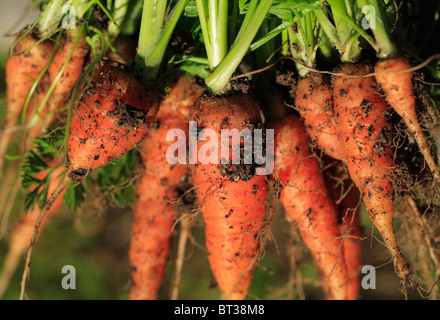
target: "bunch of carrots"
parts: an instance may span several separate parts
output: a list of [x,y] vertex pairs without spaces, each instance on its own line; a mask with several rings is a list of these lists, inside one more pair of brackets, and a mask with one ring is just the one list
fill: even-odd
[[[404,250],[395,226],[396,212],[410,210],[399,203],[434,208],[436,199],[416,199],[417,193],[398,189],[396,180],[409,178],[398,175],[400,147],[395,143],[399,118],[407,129],[404,135],[418,146],[418,156],[429,171],[428,180],[419,182],[430,188],[438,188],[440,174],[432,148],[420,122],[412,59],[402,54],[389,26],[397,10],[389,1],[373,0],[282,1],[276,0],[224,1],[115,0],[106,2],[50,0],[42,2],[41,13],[36,22],[17,33],[6,62],[6,114],[0,141],[0,183],[7,192],[1,195],[0,236],[8,235],[9,241],[0,276],[0,297],[8,290],[18,267],[23,266],[19,299],[32,298],[26,287],[32,280],[32,254],[42,230],[64,206],[73,212],[100,193],[108,197],[110,204],[131,209],[129,243],[125,260],[130,267],[125,290],[130,300],[180,299],[185,276],[184,266],[192,259],[187,249],[189,241],[196,243],[194,232],[198,220],[203,226],[203,263],[208,266],[220,299],[239,300],[251,298],[256,270],[261,269],[271,239],[278,236],[270,231],[280,212],[289,223],[289,231],[299,236],[315,269],[323,300],[354,300],[362,298],[361,269],[366,264],[378,265],[364,250],[367,221],[377,232],[395,276],[407,298],[408,284],[422,292],[424,278]],[[440,260],[433,247],[437,245],[424,228],[432,264]],[[12,207],[6,203],[18,203],[20,213],[12,224],[9,220]],[[364,8],[375,11],[375,19],[365,15]],[[77,22],[73,28],[65,28],[66,19]],[[426,289],[434,298],[437,290]],[[376,25],[366,30],[365,22]]]

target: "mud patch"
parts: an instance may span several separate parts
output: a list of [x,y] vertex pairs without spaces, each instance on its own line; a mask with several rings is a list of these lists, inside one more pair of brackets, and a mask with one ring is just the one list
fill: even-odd
[[118,99],[117,99],[113,101],[116,108],[112,111],[108,111],[108,115],[118,120],[116,123],[117,127],[124,127],[135,130],[143,126],[148,125],[146,118],[146,114],[145,110],[140,110],[134,107],[129,104]]

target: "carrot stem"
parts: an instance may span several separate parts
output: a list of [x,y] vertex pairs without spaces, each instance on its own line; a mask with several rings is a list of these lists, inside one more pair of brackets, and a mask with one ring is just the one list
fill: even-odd
[[64,3],[64,0],[52,0],[51,2],[47,4],[43,12],[42,11],[42,16],[40,21],[38,31],[39,29],[40,34],[44,35],[58,25],[61,20],[61,16],[62,17],[59,13]]
[[359,6],[363,7],[370,6],[373,10],[375,22],[374,28],[371,29],[374,35],[375,41],[375,46],[372,47],[376,49],[379,58],[384,58],[398,53],[397,47],[392,40],[389,26],[388,25],[382,3],[382,1],[374,0],[358,0]]
[[266,16],[266,14],[272,4],[273,0],[266,0],[264,1],[260,1],[257,7],[246,25],[239,34],[236,41],[228,53],[215,69],[205,80],[207,86],[211,89],[213,93],[219,93],[227,87],[230,78],[238,66],[241,62],[261,25]]
[[135,66],[138,72],[142,74],[143,80],[146,85],[150,84],[157,76],[165,51],[176,25],[186,6],[189,0],[179,0],[172,10],[164,22],[167,5],[167,0],[144,0],[138,44],[138,48],[135,60]]
[[110,22],[109,26],[108,27],[108,33],[111,38],[116,38],[119,34],[121,30],[121,25],[123,21],[127,14],[129,4],[129,0],[116,0],[114,1],[113,10],[113,14],[114,22]]

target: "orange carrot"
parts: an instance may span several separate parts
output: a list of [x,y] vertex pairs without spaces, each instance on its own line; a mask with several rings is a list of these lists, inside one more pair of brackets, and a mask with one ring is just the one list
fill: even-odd
[[347,271],[344,258],[344,252],[341,243],[341,235],[338,223],[336,210],[331,197],[328,193],[324,179],[317,159],[313,155],[308,146],[309,138],[302,122],[296,115],[290,115],[268,126],[275,130],[275,164],[273,177],[282,187],[280,194],[280,200],[288,216],[294,221],[305,244],[309,249],[318,267],[322,273],[328,285],[333,298],[339,300],[347,299]]
[[356,300],[358,297],[360,289],[360,273],[362,265],[362,242],[361,244],[362,230],[360,223],[359,210],[358,210],[360,195],[356,187],[354,187],[345,197],[341,203],[339,210],[340,215],[342,215],[341,220],[341,234],[343,234],[344,238],[342,243],[344,252],[344,256],[347,268],[348,280],[348,291],[347,298],[350,300]]
[[159,105],[155,93],[147,91],[141,82],[126,70],[119,68],[112,68],[95,79],[77,103],[70,122],[70,133],[68,141],[67,160],[67,173],[47,201],[36,222],[34,230],[26,259],[25,269],[22,279],[20,299],[24,298],[24,290],[30,266],[30,258],[41,221],[44,216],[64,189],[73,181],[84,179],[90,170],[101,167],[122,156],[132,149],[138,146],[144,138],[150,126],[154,123]]
[[6,65],[6,93],[7,103],[6,122],[3,128],[0,140],[0,176],[3,171],[5,157],[12,135],[11,131],[18,121],[23,110],[26,101],[33,85],[35,81],[49,61],[52,53],[53,43],[48,40],[41,41],[35,33],[29,32],[20,39],[24,32],[17,36],[18,43],[12,48],[12,54],[7,58]]
[[[10,237],[9,249],[4,260],[3,269],[0,278],[0,297],[3,295],[10,281],[30,242],[34,227],[34,225],[40,213],[39,207],[35,206],[33,210],[24,215],[19,216],[15,226]],[[48,191],[49,194],[54,191],[58,184],[60,179],[60,174],[62,174],[64,170],[63,165],[53,171],[50,179]],[[63,203],[62,196],[55,201],[42,222],[41,227],[44,227],[54,214],[59,210]],[[44,179],[49,173],[50,169],[47,169],[36,174],[35,179]],[[58,158],[50,163],[50,166],[58,166],[61,162],[61,158]]]
[[146,91],[141,83],[128,72],[119,68],[110,68],[107,72],[99,76],[86,91],[81,99],[77,104],[71,120],[71,128],[68,146],[68,154],[69,172],[71,178],[84,176],[88,171],[100,167],[125,154],[139,144],[144,138],[150,126],[154,123],[159,107],[157,99],[154,93]]
[[166,157],[167,149],[173,142],[166,141],[167,133],[172,129],[180,129],[188,134],[188,116],[189,108],[202,92],[202,88],[191,79],[183,75],[172,85],[167,97],[162,100],[157,117],[157,126],[148,132],[140,151],[145,170],[140,179],[137,186],[129,252],[129,259],[132,270],[131,276],[132,282],[129,293],[131,300],[153,300],[158,299],[165,273],[165,268],[169,253],[169,244],[172,233],[172,228],[179,214],[179,210],[172,201],[181,196],[181,192],[186,191],[185,186],[189,173],[186,166],[177,164],[170,164]]
[[362,261],[362,251],[361,244],[362,230],[359,217],[359,207],[361,199],[359,191],[350,178],[345,165],[340,161],[336,161],[328,158],[324,158],[326,170],[324,172],[326,179],[327,188],[332,195],[338,214],[338,220],[340,224],[341,234],[343,238],[342,244],[344,252],[344,256],[347,268],[348,281],[347,290],[347,300],[354,300],[358,298],[360,287],[360,279],[359,279]]
[[[78,39],[77,29],[68,29],[63,36],[51,62],[48,69],[50,83],[56,83],[53,91],[48,101],[47,111],[44,113],[52,113],[66,106],[71,97],[74,88],[83,72],[84,65],[89,51],[89,47],[85,39],[84,35],[79,35],[79,39]],[[49,119],[45,121],[47,127],[50,122],[50,116]],[[67,62],[66,66],[63,70],[63,66]]]
[[[391,136],[392,126],[387,117],[387,105],[384,99],[376,90],[376,84],[373,77],[354,77],[334,76],[333,83],[333,88],[335,103],[335,115],[340,141],[344,147],[347,165],[351,178],[361,193],[365,206],[372,221],[378,230],[391,254],[396,273],[403,279],[410,274],[409,268],[398,246],[393,227],[394,207],[392,177],[394,164],[391,147]],[[339,71],[344,74],[361,76],[371,72],[370,68],[363,64],[345,64]]]
[[[199,157],[196,165],[192,166],[193,182],[196,187],[196,192],[205,223],[205,236],[209,262],[216,281],[221,291],[227,299],[244,299],[250,287],[259,250],[259,235],[263,227],[266,208],[265,202],[268,192],[266,176],[262,175],[255,175],[253,165],[221,163],[220,141],[221,129],[235,129],[240,132],[245,129],[251,129],[261,127],[261,118],[258,104],[248,95],[240,93],[235,93],[228,95],[218,96],[202,95],[190,109],[190,119],[196,121],[199,129],[212,129],[217,135],[210,144],[211,148],[209,153],[212,161],[204,161]],[[208,142],[198,141],[197,146],[197,154],[205,156]],[[230,156],[224,160],[232,160]],[[232,145],[228,145],[229,152]]]
[[328,155],[339,160],[345,160],[343,151],[338,139],[337,131],[334,123],[333,110],[333,97],[331,84],[329,79],[324,75],[316,73],[312,73],[307,77],[299,79],[296,86],[295,101],[295,105],[304,121],[308,133],[312,141]]
[[387,101],[390,105],[404,121],[417,143],[421,152],[433,175],[436,180],[440,182],[440,173],[431,153],[430,149],[426,141],[416,114],[416,106],[412,79],[413,71],[398,72],[409,69],[412,67],[408,59],[402,56],[392,56],[387,59],[381,60],[375,64],[376,80],[383,90]]

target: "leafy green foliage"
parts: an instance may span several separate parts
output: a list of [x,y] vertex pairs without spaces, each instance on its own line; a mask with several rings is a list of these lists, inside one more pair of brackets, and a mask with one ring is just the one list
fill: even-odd
[[[42,208],[47,198],[48,187],[51,176],[55,167],[50,166],[49,163],[52,160],[62,156],[62,147],[64,140],[64,129],[60,128],[50,129],[43,135],[41,135],[34,140],[34,149],[30,150],[22,166],[22,187],[26,189],[34,189],[26,194],[24,206],[24,211],[27,212],[34,207],[37,202],[39,203],[39,208]],[[36,174],[47,169],[48,173],[45,178],[40,179],[36,178]]]
[[[129,153],[106,166],[99,168],[88,176],[81,184],[70,183],[65,192],[63,198],[67,207],[75,212],[92,194],[88,191],[92,186],[96,186],[98,191],[106,195],[111,203],[122,206],[132,204],[135,197],[135,187],[133,174],[137,161],[137,151],[134,149]],[[34,149],[29,152],[22,166],[22,187],[27,190],[33,189],[27,192],[24,202],[24,211],[27,212],[33,208],[38,203],[39,208],[42,209],[48,197],[48,192],[49,182],[56,167],[50,165],[51,160],[55,159],[63,155],[61,152],[64,141],[64,128],[57,128],[51,130],[35,139]],[[48,174],[43,178],[36,178],[36,174],[44,170],[48,170]]]
[[[288,22],[294,23],[296,20],[312,10],[321,9],[324,2],[323,0],[275,0],[272,5],[268,12],[269,16],[272,15],[277,17],[283,21]],[[240,0],[239,2],[240,10],[241,15],[246,12],[249,6],[249,0]]]
[[196,2],[196,0],[189,0],[189,1],[185,9],[184,14],[187,17],[192,17],[190,18],[198,17],[198,12]]
[[106,196],[111,204],[118,206],[124,206],[134,204],[135,192],[134,174],[137,161],[137,150],[133,149],[124,156],[103,167],[97,169],[86,177],[81,183],[77,184],[73,182],[68,186],[64,195],[64,200],[66,205],[70,210],[75,211],[88,199],[94,196],[90,190],[96,188],[102,194]]
[[116,160],[112,163],[96,170],[96,177],[87,182],[92,183],[97,185],[101,193],[105,194],[113,204],[122,206],[134,203],[135,195],[135,186],[133,174],[137,161],[137,149],[133,149],[122,157]]
[[63,199],[67,207],[74,212],[82,205],[87,197],[87,191],[83,184],[74,185],[76,184],[72,181],[67,188],[64,194]]

